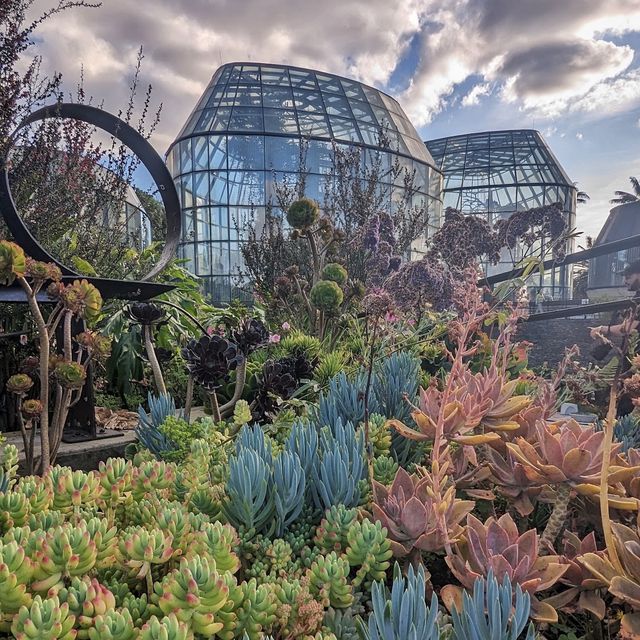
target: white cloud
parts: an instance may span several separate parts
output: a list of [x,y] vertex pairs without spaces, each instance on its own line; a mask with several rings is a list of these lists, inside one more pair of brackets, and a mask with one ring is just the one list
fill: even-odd
[[470,90],[468,94],[463,97],[462,102],[462,106],[471,106],[479,104],[481,97],[489,95],[490,91],[490,83],[481,83],[476,85]]
[[582,140],[583,138],[584,137],[582,132],[577,132],[575,136],[577,140]]

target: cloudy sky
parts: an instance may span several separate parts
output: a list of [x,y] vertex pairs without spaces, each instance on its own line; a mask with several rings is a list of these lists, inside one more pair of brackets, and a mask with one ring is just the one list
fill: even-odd
[[[45,69],[61,71],[69,89],[75,87],[83,67],[86,91],[113,110],[124,105],[138,48],[144,46],[143,81],[153,84],[155,103],[163,102],[163,118],[153,142],[164,153],[220,63],[241,60],[294,64],[346,75],[381,88],[397,97],[425,139],[486,129],[539,128],[572,179],[592,197],[589,204],[578,207],[578,228],[595,235],[606,217],[614,189],[628,189],[628,176],[640,176],[640,0],[394,0],[177,0],[105,0],[99,9],[73,9],[46,22],[38,31],[35,52],[42,55]],[[53,0],[35,0],[34,11],[51,5]]]

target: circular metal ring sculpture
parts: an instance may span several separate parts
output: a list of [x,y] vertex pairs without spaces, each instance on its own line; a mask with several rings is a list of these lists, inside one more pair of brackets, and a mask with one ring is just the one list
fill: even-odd
[[16,241],[28,255],[37,260],[55,263],[66,276],[84,277],[62,264],[43,248],[21,219],[11,192],[9,180],[9,168],[7,159],[21,129],[32,123],[50,118],[69,118],[79,120],[96,127],[112,135],[134,153],[149,172],[159,191],[166,212],[167,234],[163,250],[158,261],[152,269],[144,276],[143,280],[150,280],[161,272],[173,257],[179,242],[181,227],[181,212],[179,199],[171,176],[161,157],[144,137],[131,126],[119,118],[105,111],[89,105],[70,103],[58,103],[38,109],[25,118],[11,136],[3,163],[4,167],[0,179],[0,209],[8,226]]

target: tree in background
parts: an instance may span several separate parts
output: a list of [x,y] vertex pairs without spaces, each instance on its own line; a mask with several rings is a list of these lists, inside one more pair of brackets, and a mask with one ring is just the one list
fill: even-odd
[[624,204],[638,202],[640,201],[640,181],[635,177],[631,176],[629,179],[632,186],[632,192],[621,191],[619,190],[614,192],[616,197],[610,200],[610,203],[619,205],[620,204]]

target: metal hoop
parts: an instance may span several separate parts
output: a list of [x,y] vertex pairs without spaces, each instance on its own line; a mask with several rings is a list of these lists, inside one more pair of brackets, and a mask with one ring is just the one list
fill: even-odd
[[181,211],[179,199],[171,176],[161,157],[144,137],[131,126],[119,118],[101,109],[88,105],[72,103],[58,103],[38,109],[25,118],[11,136],[5,158],[2,159],[3,168],[0,178],[0,212],[16,241],[33,259],[54,263],[62,270],[63,275],[82,277],[55,258],[40,244],[21,219],[10,189],[9,176],[8,156],[16,141],[18,132],[29,124],[49,118],[69,118],[79,120],[96,127],[112,135],[134,153],[149,172],[159,191],[166,212],[167,234],[163,250],[156,265],[144,276],[143,280],[150,280],[159,274],[174,256],[180,238],[181,226]]

